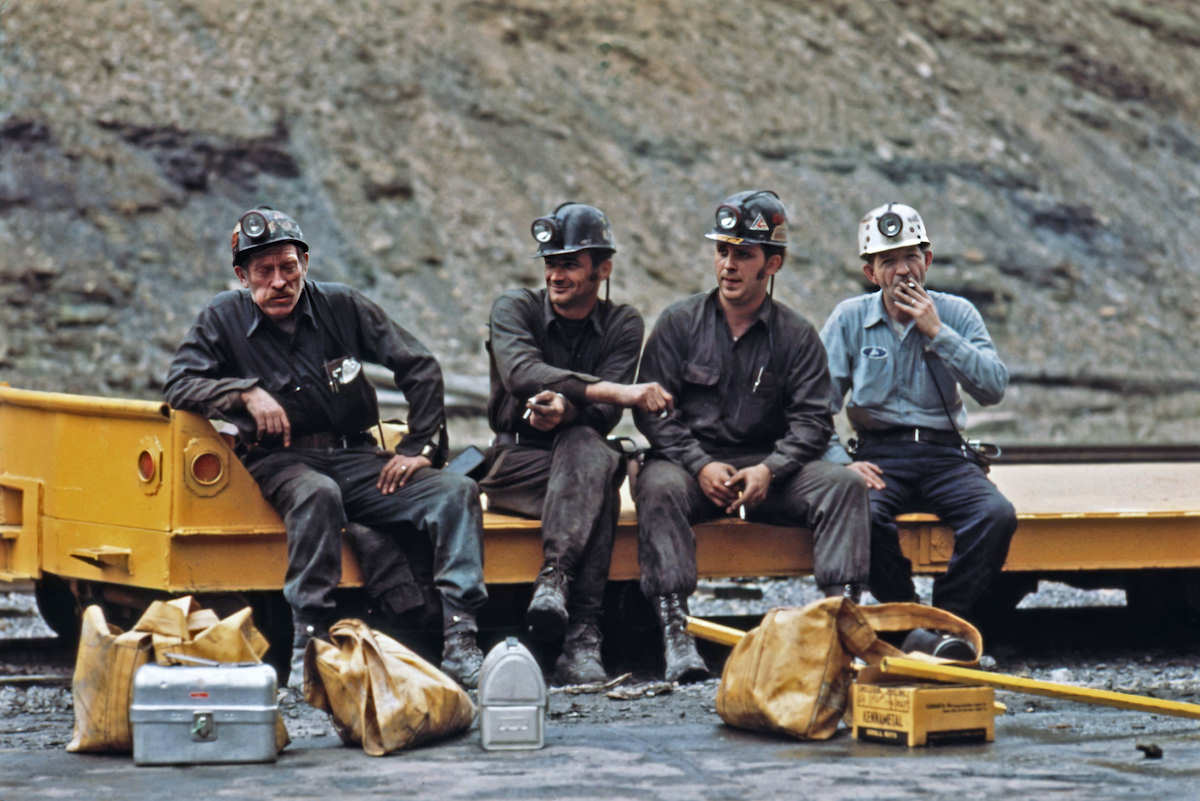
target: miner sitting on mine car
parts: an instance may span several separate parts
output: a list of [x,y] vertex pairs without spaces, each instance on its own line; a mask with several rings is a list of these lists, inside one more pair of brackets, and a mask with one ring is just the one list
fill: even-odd
[[544,558],[525,617],[534,638],[563,647],[555,666],[556,681],[567,685],[605,680],[601,657],[600,619],[620,504],[619,488],[625,476],[625,459],[605,440],[627,406],[655,413],[671,407],[671,396],[656,383],[633,385],[644,329],[641,315],[629,305],[599,299],[600,284],[607,286],[616,250],[608,218],[598,208],[569,201],[535,221],[531,228],[544,269],[545,289],[507,291],[494,302],[489,323],[491,394],[488,411],[495,438],[488,454],[488,471],[480,483],[490,508],[540,518]]
[[[233,267],[243,289],[219,293],[201,312],[171,364],[164,391],[171,406],[229,420],[239,428],[237,453],[283,521],[287,530],[288,566],[283,593],[293,611],[294,635],[290,686],[301,687],[303,650],[312,637],[326,637],[329,625],[339,616],[334,592],[340,581],[342,534],[349,520],[383,531],[416,529],[433,539],[434,579],[442,603],[443,669],[467,687],[475,685],[482,662],[474,613],[487,601],[482,572],[482,514],[477,487],[470,479],[433,468],[444,456],[443,378],[434,356],[411,334],[392,321],[380,307],[349,286],[308,280],[309,247],[294,219],[265,206],[243,213],[232,233]],[[407,433],[392,452],[381,449],[366,431],[379,421],[375,395],[361,369],[366,361],[389,367],[410,405]]]
[[834,427],[827,403],[831,388],[823,350],[815,327],[771,296],[770,283],[782,266],[788,241],[785,207],[772,191],[745,191],[729,197],[716,209],[714,228],[705,236],[715,241],[716,289],[677,302],[662,312],[645,346],[638,380],[660,382],[674,396],[676,409],[666,417],[635,410],[635,422],[652,446],[634,489],[638,518],[638,548],[642,590],[652,601],[663,631],[667,679],[684,681],[706,676],[706,668],[685,628],[686,600],[697,584],[697,567],[692,524],[724,514],[741,514],[763,522],[808,526],[813,531],[814,577],[825,594],[856,597],[869,572],[869,523],[866,487],[853,474],[821,459]]
[[[925,288],[933,256],[923,220],[913,207],[891,202],[869,211],[858,224],[858,251],[864,274],[880,290],[840,302],[821,330],[834,388],[832,411],[837,413],[848,391],[847,416],[856,433],[857,447],[852,459],[835,436],[826,458],[847,464],[869,486],[872,528],[870,590],[879,601],[917,601],[910,562],[900,550],[895,515],[905,511],[933,511],[956,535],[948,570],[933,581],[932,604],[968,618],[1001,571],[1017,522],[1013,506],[986,476],[985,456],[961,437],[967,417],[958,387],[983,405],[1000,402],[1009,377],[977,309],[965,298]],[[909,644],[927,650],[963,646],[943,638],[926,636]],[[957,658],[972,658],[974,654],[958,652],[940,654]]]

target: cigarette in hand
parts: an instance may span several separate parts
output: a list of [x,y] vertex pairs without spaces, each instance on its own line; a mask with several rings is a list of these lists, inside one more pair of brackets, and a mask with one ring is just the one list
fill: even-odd
[[533,410],[532,408],[527,408],[522,418],[523,420],[528,421],[531,417]]
[[744,504],[743,505],[739,505],[738,510],[738,514],[740,519],[744,521],[746,520],[746,508]]

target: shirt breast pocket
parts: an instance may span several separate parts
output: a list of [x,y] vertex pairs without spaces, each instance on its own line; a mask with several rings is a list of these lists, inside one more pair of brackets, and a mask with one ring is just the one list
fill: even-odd
[[895,354],[888,348],[876,345],[868,345],[861,348],[854,363],[853,390],[853,400],[857,406],[881,406],[893,392],[895,383]]
[[771,435],[779,428],[782,406],[779,402],[779,383],[775,372],[764,370],[756,373],[748,386],[735,388],[732,394],[734,398],[734,408],[730,418],[730,427],[738,436],[750,439]]

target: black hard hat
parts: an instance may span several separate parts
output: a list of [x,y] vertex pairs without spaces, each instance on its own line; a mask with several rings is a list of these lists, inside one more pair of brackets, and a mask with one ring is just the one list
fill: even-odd
[[577,202],[567,202],[557,206],[552,215],[538,218],[531,224],[531,233],[538,245],[535,258],[575,252],[587,249],[600,248],[615,251],[616,247],[612,234],[610,222],[604,213],[595,207]]
[[233,264],[238,265],[251,253],[273,245],[289,242],[296,244],[301,251],[307,253],[309,249],[299,226],[294,219],[284,213],[267,206],[260,206],[242,213],[232,232],[231,244]]
[[716,209],[713,229],[705,235],[707,238],[732,244],[755,244],[787,247],[787,216],[783,204],[775,193],[769,190],[747,190],[727,197]]

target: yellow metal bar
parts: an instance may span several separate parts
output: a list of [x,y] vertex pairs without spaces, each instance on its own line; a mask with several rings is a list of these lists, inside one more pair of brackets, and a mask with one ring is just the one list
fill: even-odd
[[107,417],[146,418],[161,420],[170,416],[170,407],[162,402],[110,398],[62,393],[56,393],[0,387],[0,406],[5,404],[45,412],[57,411]]
[[698,617],[688,616],[686,629],[691,634],[699,638],[734,647],[745,635],[745,631],[713,622]]
[[977,683],[1028,694],[1040,695],[1087,703],[1188,718],[1200,719],[1200,705],[1050,682],[1023,678],[973,669],[934,664],[904,657],[885,657],[880,664],[881,672],[942,681],[964,683]]

